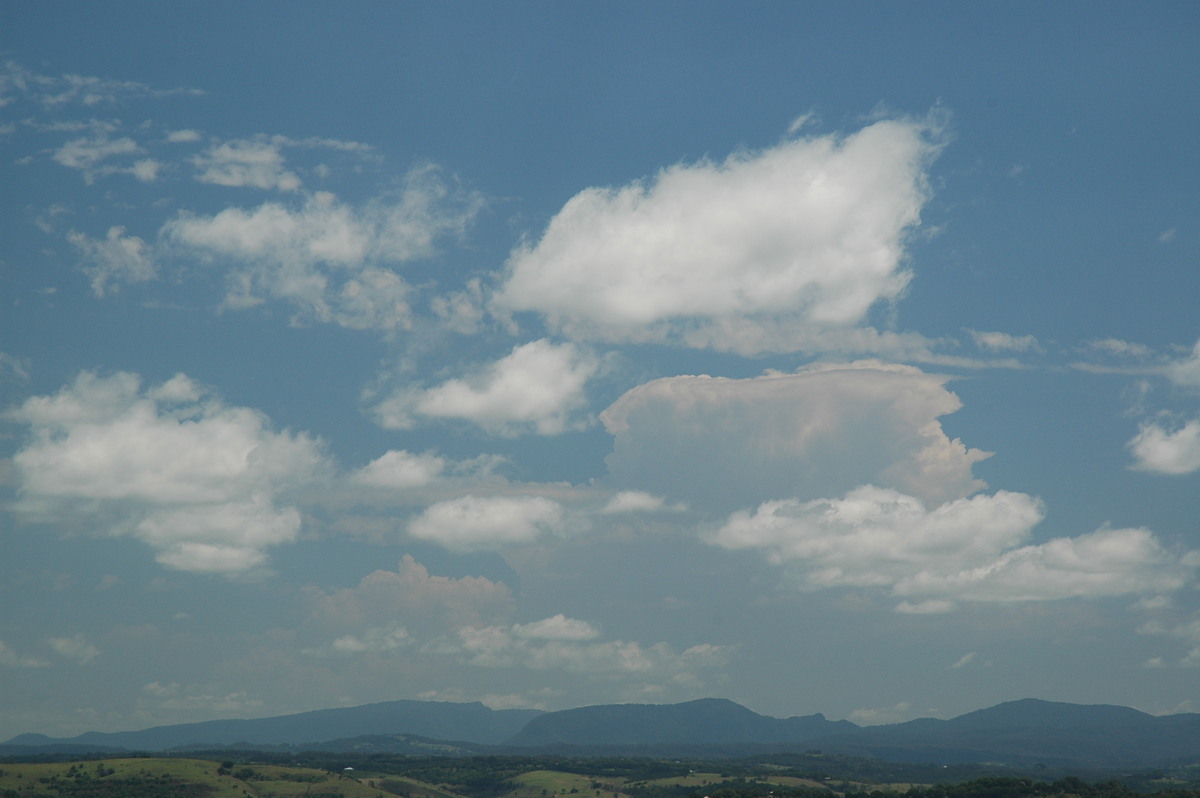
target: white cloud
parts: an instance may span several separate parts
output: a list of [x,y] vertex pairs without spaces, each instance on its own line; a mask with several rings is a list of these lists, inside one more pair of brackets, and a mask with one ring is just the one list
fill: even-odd
[[202,136],[199,131],[192,129],[182,129],[169,132],[166,137],[167,143],[194,143],[202,140]]
[[483,497],[468,495],[432,504],[408,525],[408,533],[415,538],[432,542],[452,550],[463,551],[488,550],[534,542],[547,533],[560,533],[564,527],[564,509],[558,502],[539,496],[499,496]]
[[560,613],[551,617],[527,624],[515,624],[511,629],[518,638],[549,640],[568,640],[577,641],[594,639],[600,635],[599,631],[588,622],[567,617]]
[[281,142],[262,138],[217,143],[211,146],[202,154],[194,158],[193,162],[197,169],[196,179],[201,182],[233,187],[250,187],[264,189],[274,189],[285,192],[298,190],[303,183],[298,176],[284,168],[284,160],[281,150]]
[[127,235],[125,227],[110,227],[104,239],[93,239],[82,233],[73,232],[68,239],[84,256],[87,262],[83,270],[91,279],[92,293],[102,298],[113,284],[145,282],[154,279],[158,272],[150,247],[141,237]]
[[1181,475],[1200,470],[1200,419],[1194,419],[1175,429],[1169,429],[1157,422],[1148,422],[1142,425],[1140,431],[1128,444],[1135,459],[1133,469],[1171,475]]
[[985,486],[971,474],[972,465],[988,455],[946,435],[937,419],[960,408],[960,400],[944,387],[948,378],[905,366],[862,362],[809,367],[792,374],[771,372],[756,378],[739,380],[704,376],[683,376],[656,380],[631,389],[600,415],[615,440],[608,462],[610,477],[618,486],[686,500],[692,506],[726,512],[782,495],[810,499],[840,494],[866,482],[893,487],[935,503],[969,494]]
[[909,718],[911,714],[911,705],[907,702],[900,702],[892,706],[879,708],[862,708],[856,709],[849,713],[848,719],[855,723],[862,725],[879,725],[899,722]]
[[321,629],[353,634],[360,640],[375,634],[369,630],[405,630],[405,638],[428,637],[467,625],[492,623],[513,611],[512,591],[504,584],[479,576],[452,577],[435,575],[410,555],[404,555],[395,571],[377,570],[362,578],[357,586],[327,593],[313,587],[308,592],[312,603],[311,622]]
[[44,660],[40,660],[35,657],[19,654],[1,640],[0,643],[0,667],[23,668],[41,668],[50,667],[50,663]]
[[1189,356],[1173,363],[1168,368],[1167,373],[1172,382],[1181,386],[1200,389],[1200,339],[1198,339]]
[[992,351],[1012,351],[1023,352],[1040,350],[1040,345],[1034,335],[1015,336],[1001,332],[988,332],[969,329],[968,331],[977,348]]
[[1057,538],[1039,545],[1023,545],[1043,515],[1040,502],[1026,495],[1004,491],[951,501],[929,510],[919,499],[894,491],[865,485],[840,498],[803,502],[792,499],[764,502],[754,513],[738,512],[710,536],[710,542],[728,549],[762,550],[770,562],[785,567],[801,588],[810,590],[837,587],[876,588],[905,599],[896,609],[906,612],[947,611],[958,602],[1023,602],[1161,592],[1179,589],[1188,581],[1193,566],[1164,549],[1147,529],[1104,529],[1074,538]]
[[101,166],[102,162],[111,158],[138,154],[142,152],[141,146],[128,137],[111,139],[102,133],[93,136],[74,139],[61,146],[53,155],[53,159],[61,165],[83,171],[86,182],[91,183],[98,176],[115,172],[119,168],[110,166]]
[[250,211],[230,207],[210,217],[181,214],[163,227],[162,238],[179,254],[198,253],[230,264],[225,307],[248,308],[276,298],[297,306],[298,320],[334,323],[348,328],[392,330],[410,324],[409,285],[392,267],[400,263],[432,255],[439,239],[461,235],[482,204],[477,195],[452,192],[431,167],[412,171],[398,196],[382,197],[358,207],[342,203],[331,194],[317,191],[297,209],[269,201]]
[[1107,338],[1089,342],[1090,348],[1103,353],[1125,357],[1131,357],[1141,359],[1146,359],[1152,355],[1152,350],[1145,345],[1114,338]]
[[569,343],[556,345],[543,339],[515,347],[509,355],[465,378],[453,379],[429,389],[395,393],[374,409],[381,424],[389,428],[408,428],[414,425],[413,416],[468,420],[498,434],[513,435],[528,431],[544,435],[558,434],[581,425],[574,417],[586,404],[584,385],[599,369],[596,359]]
[[228,407],[183,374],[143,391],[139,376],[121,372],[105,378],[86,371],[56,395],[32,397],[7,417],[30,426],[30,441],[13,458],[20,494],[15,508],[33,519],[48,522],[87,519],[87,526],[140,539],[155,548],[159,562],[175,569],[228,574],[249,571],[265,562],[268,547],[296,539],[301,518],[296,508],[277,503],[283,494],[315,479],[326,465],[319,444],[308,436],[272,432],[265,417],[249,408]]
[[429,485],[443,473],[447,465],[444,458],[431,454],[415,454],[402,450],[390,450],[351,475],[351,480],[360,484],[373,487],[397,489],[417,488]]
[[664,498],[641,491],[626,490],[615,493],[602,510],[602,514],[613,514],[643,512],[655,512],[663,509],[665,505]]
[[376,653],[388,653],[408,646],[412,642],[406,629],[398,626],[370,628],[360,635],[347,635],[337,638],[332,645],[333,652],[345,654]]
[[551,221],[540,240],[513,250],[493,306],[500,313],[531,311],[542,314],[552,329],[572,337],[616,341],[667,341],[740,352],[793,351],[804,348],[802,337],[861,324],[873,303],[899,298],[912,276],[903,267],[905,233],[917,224],[928,193],[924,169],[938,149],[936,127],[931,121],[884,120],[846,137],[833,135],[791,139],[763,151],[734,153],[722,163],[703,162],[667,168],[651,179],[616,189],[590,188],[573,197]]
[[[443,654],[458,655],[476,667],[521,667],[537,670],[561,670],[589,675],[667,679],[679,683],[696,684],[700,672],[722,668],[728,661],[731,653],[728,647],[702,643],[679,652],[662,642],[644,646],[635,641],[614,640],[606,641],[595,640],[594,628],[588,623],[559,615],[527,625],[472,627],[460,628],[456,639],[444,640],[429,648]],[[571,635],[530,634],[526,631],[532,627],[549,632],[570,630]]]
[[31,378],[31,363],[28,358],[15,356],[0,350],[0,386],[9,383],[25,383]]
[[72,660],[80,664],[85,664],[100,655],[100,650],[92,644],[80,633],[70,637],[56,637],[48,638],[46,642],[55,653],[64,658]]
[[201,90],[182,88],[165,90],[152,88],[141,83],[73,74],[53,76],[39,74],[12,60],[5,62],[0,70],[0,108],[12,102],[18,97],[29,98],[48,108],[52,108],[70,104],[78,104],[87,107],[118,103],[127,99],[147,98],[160,98],[176,94],[203,94]]

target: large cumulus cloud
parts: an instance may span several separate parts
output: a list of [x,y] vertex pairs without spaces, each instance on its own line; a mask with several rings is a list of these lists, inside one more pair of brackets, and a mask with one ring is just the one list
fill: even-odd
[[950,501],[935,507],[897,491],[863,485],[840,498],[805,501],[790,499],[765,502],[752,512],[735,512],[708,540],[727,549],[761,550],[772,563],[784,567],[804,590],[838,587],[877,588],[902,599],[897,609],[909,612],[945,611],[959,602],[1022,602],[1174,591],[1186,585],[1194,568],[1194,556],[1172,553],[1147,529],[1103,529],[1073,538],[1056,538],[1040,544],[1030,544],[1031,530],[1044,518],[1040,502],[1025,494],[1003,491]]
[[542,315],[551,328],[573,337],[613,341],[666,341],[730,351],[797,351],[811,346],[812,337],[860,324],[874,303],[899,297],[912,276],[903,266],[905,233],[917,224],[928,193],[924,169],[938,150],[939,128],[929,120],[881,120],[853,134],[791,139],[761,151],[735,153],[720,163],[705,161],[666,168],[651,179],[612,189],[589,188],[574,196],[551,221],[539,240],[513,250],[493,308],[503,313],[531,311]]
[[8,414],[8,419],[29,425],[29,441],[13,458],[20,494],[16,509],[28,518],[71,524],[76,529],[136,537],[154,547],[159,562],[176,569],[198,572],[234,573],[251,570],[266,563],[268,547],[294,540],[300,532],[301,515],[285,498],[289,492],[318,478],[328,464],[318,441],[306,436],[272,430],[266,417],[252,409],[229,406],[181,373],[165,383],[144,388],[138,375],[120,372],[106,377],[87,371],[55,395],[32,397]]

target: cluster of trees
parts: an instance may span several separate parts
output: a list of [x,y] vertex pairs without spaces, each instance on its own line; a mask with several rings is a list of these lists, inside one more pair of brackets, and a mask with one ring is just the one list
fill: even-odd
[[1150,794],[1157,798],[1200,798],[1200,790],[1180,789],[1161,790],[1150,793],[1138,792],[1123,782],[1111,780],[1089,784],[1076,777],[1067,777],[1050,782],[1017,777],[983,777],[960,783],[913,787],[902,793],[892,791],[846,792],[844,798],[1139,798]]
[[[500,798],[517,789],[517,777],[532,771],[551,770],[588,777],[591,789],[578,788],[581,798],[614,798],[617,792],[628,798],[1142,798],[1200,798],[1200,769],[1176,768],[1177,788],[1157,774],[1131,775],[1115,782],[1109,775],[1090,782],[1076,776],[1056,777],[1041,765],[1029,771],[1037,776],[982,775],[983,765],[907,765],[814,752],[738,760],[662,759],[624,757],[518,756],[418,757],[396,754],[241,752],[216,751],[205,757],[219,764],[217,772],[251,782],[267,778],[252,766],[277,764],[290,770],[271,779],[320,782],[324,776],[289,772],[292,767],[310,768],[342,777],[346,768],[424,783],[420,786],[384,778],[378,784],[385,792],[410,798]],[[102,762],[83,764],[75,761],[64,774],[0,791],[0,798],[205,798],[211,787],[174,776],[142,773],[118,776]],[[907,790],[854,788],[851,784],[924,784]],[[817,782],[809,786],[783,786],[778,782],[782,775]],[[719,774],[700,787],[690,773]],[[188,757],[204,756],[192,750]]]
[[0,795],[4,798],[204,798],[213,790],[210,785],[186,781],[170,775],[135,774],[121,777],[112,776],[111,771],[97,775],[92,771],[82,768],[73,769],[65,776],[42,777],[22,790],[6,789]]

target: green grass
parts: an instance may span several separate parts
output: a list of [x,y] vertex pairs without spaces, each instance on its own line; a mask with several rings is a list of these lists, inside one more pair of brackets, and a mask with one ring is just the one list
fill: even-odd
[[135,795],[139,792],[134,780],[151,780],[166,776],[187,784],[207,786],[206,798],[289,798],[293,796],[341,796],[345,798],[376,798],[387,794],[357,775],[335,774],[308,768],[261,765],[235,765],[228,774],[218,773],[219,763],[207,760],[134,758],[97,760],[84,762],[0,764],[0,795],[10,790],[22,798],[53,798],[70,795],[86,781],[94,786],[108,785],[116,793],[116,787],[125,784],[125,794]]
[[603,798],[627,798],[620,788],[624,783],[624,779],[594,779],[593,777],[551,770],[536,770],[515,777],[512,781],[518,788],[506,794],[505,798],[550,798],[550,796],[578,796],[578,798],[595,798],[597,789],[593,784],[600,784],[599,792]]

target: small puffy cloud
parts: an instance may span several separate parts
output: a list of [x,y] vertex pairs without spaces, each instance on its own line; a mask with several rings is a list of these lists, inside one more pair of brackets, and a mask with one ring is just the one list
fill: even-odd
[[[701,643],[677,653],[669,644],[661,642],[646,646],[634,641],[595,639],[594,628],[588,623],[559,615],[530,624],[509,626],[465,627],[459,630],[457,638],[440,641],[436,646],[438,653],[461,657],[471,665],[479,667],[521,667],[537,670],[559,670],[596,676],[625,677],[632,675],[689,684],[698,683],[700,673],[721,668],[728,662],[731,652],[728,647]],[[531,628],[548,633],[529,634]]]
[[[1146,667],[1162,668],[1171,665],[1184,668],[1200,667],[1200,612],[1192,614],[1190,618],[1180,619],[1170,622],[1165,622],[1159,619],[1151,620],[1139,627],[1138,632],[1142,634],[1168,637],[1182,642],[1188,649],[1184,657],[1169,662],[1162,657],[1155,657],[1144,663]],[[1200,556],[1195,564],[1200,567]]]
[[618,492],[609,500],[601,511],[604,514],[615,514],[658,511],[664,509],[665,503],[664,498],[642,491],[627,490]]
[[1200,389],[1200,340],[1197,340],[1189,356],[1174,362],[1168,366],[1167,373],[1172,382],[1180,386]]
[[1164,592],[1178,589],[1186,583],[1194,566],[1164,549],[1147,529],[1104,529],[1074,538],[1057,538],[1035,546],[1025,543],[1043,515],[1040,502],[1024,494],[1003,491],[951,501],[931,509],[918,499],[890,490],[865,485],[837,499],[770,501],[751,512],[734,513],[708,540],[727,549],[760,549],[772,563],[786,568],[801,588],[810,590],[838,587],[878,588],[904,600],[896,607],[901,612],[924,613],[950,610],[960,601],[1006,603]]
[[1094,351],[1114,356],[1142,359],[1149,358],[1153,353],[1151,349],[1145,345],[1116,338],[1106,338],[1089,342],[1089,347]]
[[974,661],[978,656],[976,652],[968,652],[951,665],[948,668],[952,670],[960,669],[965,667]]
[[0,350],[0,386],[10,383],[25,383],[31,378],[31,363],[28,358],[19,357]]
[[790,139],[762,151],[735,153],[719,164],[707,161],[670,167],[649,179],[616,189],[589,188],[572,198],[551,221],[539,240],[513,250],[492,308],[502,314],[531,310],[543,316],[552,329],[571,337],[617,342],[660,341],[738,352],[795,351],[812,347],[812,336],[861,324],[874,303],[898,298],[912,276],[903,266],[905,234],[917,224],[928,193],[925,168],[939,149],[937,125],[927,120],[882,120],[848,136],[829,135]]
[[407,630],[399,625],[379,628],[371,628],[360,634],[345,635],[336,639],[332,644],[332,651],[340,654],[387,653],[395,651],[411,644]]
[[102,134],[94,136],[75,139],[64,144],[53,154],[53,159],[61,165],[82,171],[87,182],[92,184],[97,176],[113,173],[119,169],[110,164],[100,165],[105,161],[115,157],[135,155],[143,151],[135,141],[127,137],[112,139]]
[[1200,470],[1200,419],[1194,419],[1176,428],[1171,429],[1157,422],[1148,422],[1142,425],[1140,431],[1128,444],[1135,461],[1132,467],[1137,470],[1170,475],[1181,475]]
[[312,194],[297,208],[269,201],[249,211],[232,206],[212,216],[181,214],[164,226],[160,235],[176,255],[199,254],[228,266],[228,290],[224,303],[229,308],[248,308],[273,299],[286,301],[298,308],[297,320],[334,323],[347,328],[393,330],[410,325],[409,284],[393,269],[396,265],[433,254],[438,240],[461,234],[483,204],[476,195],[453,192],[431,167],[412,171],[398,196],[382,197],[360,206],[347,205],[325,191]]
[[138,705],[144,710],[149,704],[160,710],[184,711],[195,717],[252,717],[261,713],[264,703],[261,699],[251,696],[245,691],[224,692],[199,685],[184,686],[176,682],[162,683],[155,681],[141,687]]
[[900,702],[892,706],[877,708],[862,708],[856,709],[849,713],[848,719],[857,724],[864,725],[880,725],[900,722],[911,717],[911,704],[907,702]]
[[600,632],[588,622],[567,617],[560,613],[557,615],[527,624],[517,624],[512,627],[512,631],[517,637],[527,639],[558,640],[568,640],[577,641],[594,639],[599,636]]
[[461,551],[489,550],[534,542],[546,534],[561,533],[565,524],[564,509],[559,503],[541,496],[496,496],[484,497],[469,495],[432,504],[408,525],[408,533],[415,538],[435,543],[452,550]]
[[1001,332],[986,332],[971,329],[967,331],[970,335],[977,348],[990,351],[1008,351],[1023,352],[1040,350],[1040,345],[1034,335],[1015,336]]
[[596,359],[569,343],[555,345],[545,339],[514,347],[505,357],[467,377],[450,380],[432,388],[411,392],[400,392],[380,403],[375,410],[380,423],[387,428],[407,428],[413,426],[415,417],[468,420],[498,434],[514,435],[527,431],[553,436],[580,425],[572,417],[587,404],[583,386],[599,370]]
[[[405,555],[395,570],[377,570],[362,578],[357,586],[327,593],[315,588],[309,589],[309,598],[312,605],[311,622],[323,630],[334,630],[354,635],[356,639],[366,640],[386,629],[384,636],[397,642],[416,636],[428,636],[464,626],[491,623],[507,615],[513,609],[513,597],[507,585],[479,576],[451,577],[431,574],[427,568],[409,555]],[[402,637],[397,634],[400,629],[406,630]]]
[[0,668],[6,667],[11,668],[41,668],[50,667],[50,663],[35,657],[20,654],[0,640]]
[[81,633],[70,637],[56,637],[48,638],[46,642],[55,653],[62,657],[76,662],[80,664],[85,664],[100,654],[100,650],[85,639]]
[[285,168],[280,142],[262,138],[217,143],[192,160],[197,170],[196,179],[200,182],[233,187],[250,187],[264,189],[273,189],[286,192],[298,190],[303,185],[299,177]]
[[378,488],[405,489],[422,487],[431,483],[443,473],[447,464],[444,458],[431,454],[416,454],[401,450],[390,450],[351,475],[351,480],[359,484]]
[[306,436],[271,430],[265,417],[249,408],[229,407],[183,374],[145,390],[137,374],[119,373],[105,377],[86,371],[56,395],[32,397],[6,417],[29,426],[29,442],[12,457],[20,493],[15,509],[33,520],[81,523],[111,534],[132,536],[154,547],[159,563],[181,570],[229,574],[250,571],[266,561],[266,548],[293,540],[299,534],[300,516],[296,508],[278,504],[283,494],[316,479],[326,466],[319,443]]
[[808,499],[840,494],[866,482],[896,488],[934,503],[967,495],[985,486],[971,472],[973,464],[989,455],[946,436],[937,418],[960,409],[960,400],[944,387],[948,378],[905,366],[863,362],[814,366],[790,374],[771,372],[751,380],[688,376],[659,379],[629,390],[600,415],[615,442],[607,461],[611,480],[619,486],[685,500],[692,506],[726,512],[782,495]]
[[191,129],[182,129],[169,132],[166,137],[167,143],[193,143],[198,142],[202,139],[202,135],[199,131]]
[[93,293],[98,297],[103,297],[112,287],[127,283],[145,282],[154,279],[158,272],[150,246],[140,237],[127,235],[125,227],[115,226],[109,229],[104,239],[93,239],[81,233],[72,233],[68,239],[85,257],[84,273],[90,277]]

